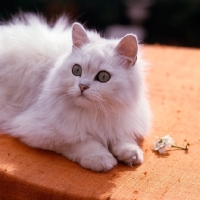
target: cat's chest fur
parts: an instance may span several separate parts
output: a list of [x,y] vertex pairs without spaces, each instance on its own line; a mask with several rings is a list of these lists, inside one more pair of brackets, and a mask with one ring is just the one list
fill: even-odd
[[[46,101],[39,102],[32,109],[31,107],[29,113],[37,116],[39,112],[40,119],[45,119],[47,127],[52,127],[53,132],[57,132],[58,137],[68,143],[72,142],[83,141],[88,139],[88,137],[95,138],[107,145],[108,141],[118,137],[120,138],[126,132],[131,134],[132,128],[127,122],[126,118],[121,117],[125,115],[125,111],[120,111],[119,108],[113,108],[105,107],[101,105],[96,105],[96,104],[88,106],[86,108],[78,106],[72,101],[65,102],[67,101],[64,98],[59,101],[50,102]],[[124,128],[127,124],[128,129]],[[37,112],[34,111],[37,107]],[[80,98],[85,98],[84,96]],[[121,124],[121,126],[118,125]]]

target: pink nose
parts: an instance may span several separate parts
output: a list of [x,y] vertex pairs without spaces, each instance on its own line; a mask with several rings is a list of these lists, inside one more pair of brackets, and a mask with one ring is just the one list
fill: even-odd
[[87,89],[89,88],[89,87],[83,84],[79,84],[79,87],[81,91],[82,92]]

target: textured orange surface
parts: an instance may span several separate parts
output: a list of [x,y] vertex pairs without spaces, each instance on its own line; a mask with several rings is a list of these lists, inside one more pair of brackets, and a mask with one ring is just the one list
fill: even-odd
[[[150,90],[150,97],[154,118],[154,125],[151,132],[144,142],[143,147],[145,158],[144,163],[139,166],[131,168],[123,164],[118,164],[112,171],[105,173],[97,173],[81,168],[78,164],[70,162],[65,158],[52,152],[39,150],[30,148],[15,139],[4,135],[0,135],[0,199],[10,200],[35,199],[102,199],[109,200],[113,199],[120,200],[126,199],[148,200],[152,199],[195,200],[200,199],[200,49],[191,49],[160,46],[147,46],[142,49],[144,49],[144,56],[151,64],[148,74],[148,82]],[[169,133],[174,139],[177,144],[182,145],[190,143],[189,151],[174,150],[163,156],[152,151],[152,144],[157,136],[163,136]]]

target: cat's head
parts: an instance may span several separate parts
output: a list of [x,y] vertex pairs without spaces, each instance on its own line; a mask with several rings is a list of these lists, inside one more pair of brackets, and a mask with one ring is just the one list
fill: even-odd
[[72,25],[72,39],[73,45],[71,54],[64,61],[60,70],[60,77],[62,77],[59,82],[61,88],[64,88],[63,92],[66,93],[67,98],[77,106],[84,107],[92,107],[90,106],[101,107],[103,106],[107,109],[112,109],[112,105],[118,107],[122,105],[127,105],[137,100],[141,85],[141,70],[137,63],[138,46],[136,37],[130,33],[119,40],[113,39],[107,39],[100,37],[97,33],[86,31],[78,22]]

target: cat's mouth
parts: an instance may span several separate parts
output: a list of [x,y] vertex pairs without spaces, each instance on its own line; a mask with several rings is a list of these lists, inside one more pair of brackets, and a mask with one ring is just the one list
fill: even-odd
[[82,92],[77,98],[76,96],[75,103],[78,107],[79,106],[84,107],[90,104],[91,100],[84,94]]
[[84,93],[80,93],[78,97],[79,98],[88,99],[89,100],[86,94]]
[[84,100],[89,100],[86,95],[82,94],[81,94],[77,97]]

